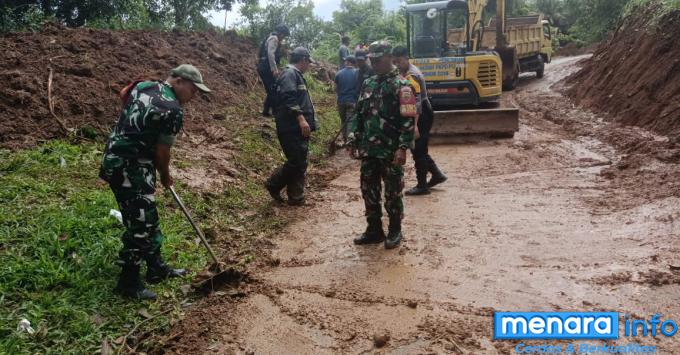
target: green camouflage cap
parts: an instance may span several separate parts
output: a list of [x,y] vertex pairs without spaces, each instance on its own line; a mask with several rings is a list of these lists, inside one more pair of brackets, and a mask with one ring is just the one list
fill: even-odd
[[388,54],[391,54],[392,50],[391,44],[388,41],[383,40],[379,41],[376,41],[370,44],[368,51],[368,58],[376,58],[381,57]]
[[204,85],[201,73],[197,68],[192,65],[188,64],[183,64],[171,70],[171,75],[183,78],[187,80],[192,81],[197,88],[201,91],[207,93],[212,92],[208,87]]

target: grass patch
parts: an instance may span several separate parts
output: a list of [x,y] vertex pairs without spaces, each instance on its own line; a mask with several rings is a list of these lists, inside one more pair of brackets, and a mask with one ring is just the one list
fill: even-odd
[[[305,76],[316,111],[319,122],[319,129],[312,133],[310,141],[310,161],[314,164],[323,165],[328,152],[328,142],[335,136],[341,125],[335,102],[335,95],[330,85],[321,82],[308,75]],[[285,160],[276,136],[275,125],[273,119],[267,121],[273,129],[268,130],[258,127],[248,127],[238,134],[238,146],[241,153],[237,159],[240,164],[261,174],[269,174],[274,168]]]
[[[94,144],[77,146],[55,141],[47,144],[38,149],[13,153],[4,151],[0,154],[0,262],[3,266],[0,271],[0,353],[90,353],[97,350],[105,336],[114,339],[128,332],[128,328],[139,321],[138,309],[146,308],[151,315],[167,304],[179,304],[182,296],[178,290],[179,280],[152,287],[160,294],[159,301],[147,304],[123,301],[111,292],[120,269],[113,264],[121,245],[119,238],[124,229],[117,220],[109,216],[109,210],[118,208],[108,186],[97,185],[97,174],[101,153]],[[191,231],[178,212],[164,208],[168,200],[159,195],[159,208],[165,235],[164,254],[171,261],[195,270],[205,264],[205,253],[186,237]],[[29,319],[37,334],[17,333],[16,326],[21,318]],[[152,325],[159,326],[170,318],[169,314]]]

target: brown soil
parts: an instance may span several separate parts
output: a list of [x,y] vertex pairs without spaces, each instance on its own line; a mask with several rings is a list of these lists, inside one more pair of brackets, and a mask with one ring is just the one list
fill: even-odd
[[225,119],[224,110],[225,106],[241,102],[244,93],[259,89],[254,64],[254,48],[251,43],[230,32],[225,34],[188,32],[110,31],[87,29],[71,29],[49,24],[39,33],[17,33],[0,36],[0,81],[4,82],[0,90],[0,110],[4,118],[0,123],[0,147],[9,148],[31,147],[42,141],[66,136],[48,109],[48,78],[51,67],[54,72],[52,94],[55,114],[64,121],[67,128],[77,130],[88,125],[105,136],[116,121],[119,108],[118,91],[133,79],[165,79],[171,68],[183,63],[193,64],[200,69],[208,86],[213,89],[213,93],[194,100],[185,107],[185,128],[189,133],[212,131],[214,118]]
[[[520,131],[513,140],[499,140],[431,147],[431,153],[450,179],[428,196],[406,198],[405,240],[400,249],[387,251],[380,246],[354,246],[350,240],[364,229],[363,205],[360,194],[357,163],[341,155],[333,163],[342,173],[323,189],[314,189],[308,206],[296,211],[281,206],[281,213],[294,213],[300,218],[271,239],[274,246],[271,266],[252,272],[254,282],[241,286],[242,293],[226,290],[198,302],[161,342],[155,353],[286,354],[395,353],[514,354],[516,342],[492,340],[492,311],[584,311],[603,310],[625,312],[641,318],[658,312],[668,316],[680,313],[676,299],[678,288],[680,197],[661,183],[670,184],[680,170],[674,160],[660,160],[668,147],[651,143],[665,138],[604,120],[602,116],[575,106],[551,87],[578,69],[579,57],[559,59],[548,65],[543,80],[523,75],[519,89],[504,96],[506,101],[521,107]],[[676,354],[680,344],[675,337],[622,339],[616,343],[636,343],[658,346],[658,354]],[[408,163],[408,186],[414,182],[413,170]],[[631,155],[627,149],[631,145],[645,146]]]
[[[658,134],[657,127],[673,125],[661,114],[657,123],[639,124],[657,130],[657,134],[601,113],[593,100],[595,113],[574,105],[559,92],[572,89],[559,83],[580,68],[575,64],[586,57],[554,59],[540,80],[525,74],[518,89],[503,96],[504,100],[521,108],[521,128],[514,140],[498,140],[432,147],[431,153],[450,179],[428,196],[406,199],[405,240],[399,250],[385,251],[381,246],[355,247],[350,240],[364,229],[363,205],[358,184],[358,164],[339,153],[330,169],[312,177],[308,206],[300,208],[273,207],[273,216],[297,217],[297,221],[267,238],[254,236],[264,257],[249,273],[249,280],[236,289],[223,289],[199,300],[168,333],[154,335],[155,353],[199,354],[204,353],[430,353],[513,354],[515,342],[492,341],[492,311],[607,310],[646,316],[655,313],[680,315],[678,303],[680,172],[680,151],[672,138]],[[93,31],[49,27],[39,35],[14,34],[0,38],[4,49],[1,75],[7,84],[0,91],[0,107],[13,119],[0,122],[0,145],[13,148],[31,146],[41,140],[64,136],[47,111],[46,85],[50,58],[54,58],[56,113],[72,128],[91,125],[103,132],[114,122],[118,104],[114,90],[133,78],[150,76],[162,78],[172,66],[187,61],[198,65],[217,94],[199,99],[187,108],[187,137],[180,140],[178,152],[189,164],[177,170],[177,176],[200,188],[241,181],[240,174],[262,174],[250,168],[228,164],[243,125],[261,125],[260,134],[272,136],[271,126],[244,112],[257,106],[260,95],[241,95],[259,89],[251,60],[252,47],[232,35]],[[657,345],[661,354],[678,353],[679,338],[649,338],[635,338],[637,343]],[[413,171],[409,162],[408,185],[414,183]],[[217,243],[229,247],[230,237]]]
[[673,142],[680,143],[680,49],[677,36],[680,31],[680,9],[671,10],[659,17],[662,5],[657,2],[651,6],[639,9],[623,23],[607,41],[602,43],[580,71],[571,76],[567,81],[573,86],[566,92],[577,103],[600,113],[608,113],[611,119],[626,125],[640,126],[670,138]]
[[597,49],[597,44],[594,44],[586,46],[579,46],[572,42],[565,45],[557,49],[554,55],[556,57],[560,57],[575,56],[587,54],[592,53]]

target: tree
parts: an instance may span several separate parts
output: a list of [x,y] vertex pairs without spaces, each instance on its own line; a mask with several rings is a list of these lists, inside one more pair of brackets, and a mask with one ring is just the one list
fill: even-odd
[[333,27],[339,35],[350,35],[350,37],[360,42],[369,43],[377,40],[388,39],[396,44],[404,44],[406,36],[405,29],[405,19],[403,14],[397,12],[385,11],[383,5],[382,0],[342,0],[340,6],[340,10],[333,12]]
[[0,6],[0,28],[3,32],[20,30],[35,29],[44,19],[52,19],[70,27],[90,26],[116,28],[132,28],[155,27],[167,29],[173,28],[188,29],[206,29],[212,27],[203,14],[212,9],[221,10],[230,10],[235,1],[246,3],[256,2],[256,0],[87,0],[5,0]]
[[241,26],[240,31],[246,34],[254,41],[258,43],[274,29],[278,25],[283,23],[289,27],[291,34],[289,41],[292,46],[305,46],[311,51],[317,47],[321,39],[324,37],[327,26],[325,22],[314,14],[314,3],[310,0],[283,0],[270,3],[263,7],[258,3],[247,4],[241,8],[241,14],[245,19]]

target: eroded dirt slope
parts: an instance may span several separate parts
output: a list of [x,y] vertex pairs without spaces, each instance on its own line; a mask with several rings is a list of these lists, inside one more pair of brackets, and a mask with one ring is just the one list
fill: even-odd
[[52,95],[55,113],[69,129],[79,129],[87,125],[105,136],[116,120],[119,109],[118,91],[130,82],[139,79],[165,79],[172,68],[183,63],[193,64],[201,70],[205,82],[214,92],[209,95],[203,95],[189,103],[185,109],[185,126],[187,131],[215,136],[213,118],[225,120],[225,107],[243,102],[244,94],[259,89],[254,64],[255,49],[251,43],[231,33],[165,32],[141,31],[110,31],[90,29],[72,29],[48,24],[40,33],[11,33],[0,36],[0,81],[4,82],[0,90],[0,110],[4,118],[0,123],[0,147],[11,148],[30,147],[43,140],[58,138],[66,135],[50,113],[48,103],[48,78],[51,67],[53,72]]
[[665,10],[659,1],[648,6],[636,9],[613,34],[608,40],[601,43],[591,58],[587,60],[582,69],[569,78],[569,83],[573,85],[567,92],[576,102],[597,112],[610,114],[610,118],[623,124],[643,127],[668,137],[676,143],[680,142],[680,47],[678,37],[680,30],[680,9]]

